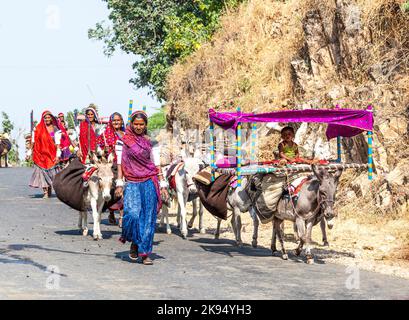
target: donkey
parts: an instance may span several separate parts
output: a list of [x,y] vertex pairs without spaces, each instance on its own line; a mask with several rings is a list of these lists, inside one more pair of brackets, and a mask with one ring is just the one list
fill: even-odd
[[12,146],[9,139],[5,135],[3,136],[4,135],[0,136],[0,169],[2,166],[2,159],[4,156],[5,162],[5,166],[7,169],[8,165],[8,154],[11,149]]
[[[321,228],[323,246],[329,247],[329,244],[327,236],[326,228],[328,227],[329,231],[330,230],[333,228],[334,224],[334,219],[327,221],[324,216],[323,218],[320,222],[320,230]],[[293,223],[294,237],[295,239],[297,243],[298,243],[300,239],[299,238],[296,224],[295,222]],[[282,229],[284,226],[285,225],[282,225]]]
[[337,170],[334,174],[328,172],[326,169],[312,165],[312,169],[314,173],[315,177],[304,184],[299,193],[299,197],[296,206],[291,203],[292,200],[281,198],[278,203],[276,212],[274,213],[271,249],[273,253],[277,251],[276,246],[276,240],[277,234],[282,250],[282,258],[285,260],[289,258],[284,246],[284,233],[281,227],[284,220],[289,220],[295,222],[297,231],[300,241],[295,253],[300,255],[304,245],[308,264],[314,264],[314,258],[311,252],[312,241],[311,237],[312,227],[320,222],[325,221],[331,226],[332,224],[332,219],[336,217],[337,213],[334,209],[335,196],[340,177],[342,173],[341,169]]
[[[109,202],[111,199],[111,190],[113,183],[114,175],[112,169],[114,158],[112,153],[107,160],[103,158],[100,160],[93,154],[93,161],[97,168],[97,170],[93,173],[88,182],[88,189],[86,192],[84,197],[85,207],[91,207],[92,211],[94,227],[93,228],[93,236],[94,240],[98,240],[103,239],[100,227],[101,219],[101,215],[105,202]],[[79,214],[79,219],[78,226],[83,236],[88,236],[87,217],[87,211],[81,211]]]
[[[236,246],[242,246],[241,233],[241,213],[249,212],[253,222],[253,226],[252,247],[257,249],[258,241],[258,230],[260,222],[255,210],[250,196],[248,191],[251,180],[245,176],[242,179],[242,186],[235,189],[231,189],[227,197],[228,210],[233,212],[231,222],[236,240]],[[332,229],[334,219],[323,216],[323,219],[317,219],[316,223],[321,222],[320,226],[322,231],[324,245],[329,245],[328,242],[325,228],[327,223],[329,229]],[[215,235],[216,240],[220,238],[220,233],[221,219],[218,219],[217,227]],[[299,241],[299,235],[294,218],[294,230],[297,241]],[[284,232],[283,226],[284,220],[279,223],[280,228],[280,232]],[[274,239],[273,237],[274,245],[272,245],[273,253],[276,252]],[[289,258],[286,254],[282,257]],[[285,201],[285,199],[281,199],[280,201]],[[339,180],[339,175],[336,179]]]
[[[201,202],[199,200],[199,212],[197,209],[198,205],[197,204],[198,198],[196,186],[192,178],[201,170],[206,166],[202,160],[195,158],[186,158],[183,160],[184,164],[180,167],[175,176],[176,194],[176,199],[178,203],[178,216],[177,221],[181,231],[182,237],[186,240],[188,233],[188,229],[192,228],[195,219],[198,213],[199,213],[199,229],[201,234],[205,234],[206,231],[203,224],[203,207]],[[171,229],[169,223],[169,204],[164,204],[162,210],[160,225],[163,225],[164,220],[166,220],[166,229],[168,234],[171,234]],[[186,212],[186,205],[188,200],[193,202],[193,215],[188,224],[186,220],[187,213]],[[167,172],[168,168],[164,170],[167,177]]]
[[[231,223],[235,237],[237,246],[241,247],[243,244],[241,237],[241,231],[242,227],[241,218],[241,213],[249,212],[252,218],[253,222],[253,236],[252,245],[255,249],[257,246],[259,220],[256,214],[252,205],[252,201],[247,192],[247,186],[250,180],[245,176],[243,176],[241,186],[230,190],[227,197],[227,206],[228,210],[232,212]],[[216,232],[215,235],[215,239],[219,239],[220,235],[220,229],[222,220],[218,219]]]

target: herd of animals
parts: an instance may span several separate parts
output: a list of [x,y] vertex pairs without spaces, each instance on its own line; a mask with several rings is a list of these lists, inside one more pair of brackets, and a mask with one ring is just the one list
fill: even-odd
[[[335,196],[338,183],[342,170],[334,172],[329,172],[323,167],[312,165],[313,176],[302,187],[299,193],[298,201],[294,205],[290,205],[289,200],[284,198],[279,199],[276,211],[271,213],[272,226],[272,236],[271,249],[273,254],[277,252],[276,241],[278,237],[281,248],[281,255],[284,260],[288,259],[288,254],[284,245],[284,236],[283,225],[285,220],[293,222],[298,245],[295,251],[296,255],[300,255],[305,245],[306,263],[311,264],[315,262],[311,251],[312,247],[312,228],[319,223],[323,234],[324,245],[328,245],[326,234],[326,224],[330,229],[337,214],[334,208]],[[201,158],[188,157],[182,159],[175,175],[175,189],[172,196],[178,205],[177,223],[182,236],[185,240],[188,235],[188,229],[193,227],[195,219],[199,214],[199,230],[202,235],[206,232],[203,222],[203,206],[197,195],[197,186],[194,182],[195,175],[207,165]],[[112,171],[113,159],[102,159],[95,158],[94,162],[98,168],[93,174],[95,179],[90,179],[88,189],[84,198],[86,207],[91,208],[94,223],[93,237],[95,241],[103,238],[100,226],[102,210],[105,202],[111,201],[111,191],[113,187],[114,176]],[[228,209],[231,214],[231,222],[237,246],[242,246],[241,231],[242,227],[241,220],[241,215],[248,212],[252,218],[254,228],[252,246],[257,248],[258,229],[260,221],[253,204],[249,187],[252,182],[252,176],[244,176],[241,186],[229,190],[226,201]],[[160,220],[161,228],[166,224],[166,230],[169,235],[172,231],[169,222],[169,203],[163,205]],[[88,236],[87,212],[80,212],[78,225],[83,236]],[[188,223],[186,206],[188,201],[192,201],[193,207],[193,215]],[[217,228],[215,235],[216,240],[220,235],[221,219],[218,219]],[[165,172],[169,170],[169,166],[164,168]]]
[[[271,213],[272,221],[272,237],[271,248],[273,255],[277,250],[276,242],[278,237],[281,248],[282,259],[288,259],[288,254],[284,245],[284,231],[283,224],[285,220],[293,222],[296,239],[298,240],[298,246],[295,251],[296,255],[300,255],[305,245],[306,262],[310,264],[314,262],[314,258],[311,252],[312,244],[312,228],[319,223],[322,231],[324,245],[328,245],[325,226],[332,227],[333,219],[337,215],[334,209],[335,196],[341,170],[331,173],[322,167],[313,165],[312,170],[315,176],[302,186],[297,203],[291,204],[289,200],[282,197],[278,202],[276,211]],[[175,175],[175,189],[172,194],[174,199],[178,204],[177,224],[182,236],[185,240],[188,235],[188,229],[193,227],[195,219],[199,214],[199,230],[202,235],[206,232],[203,222],[204,208],[197,195],[197,187],[194,181],[194,176],[207,165],[203,160],[197,157],[188,157],[183,159]],[[90,179],[84,199],[86,206],[91,209],[93,218],[93,239],[98,240],[103,238],[100,226],[104,203],[110,201],[114,178],[112,169],[113,161],[112,157],[108,159],[95,159],[94,161],[98,168],[93,175],[95,179]],[[253,200],[250,194],[250,187],[253,177],[244,175],[241,186],[229,190],[226,201],[228,209],[231,213],[231,222],[237,246],[242,246],[241,232],[242,228],[241,219],[241,214],[249,213],[253,222],[253,237],[252,246],[256,249],[260,220],[255,210]],[[5,136],[0,136],[0,168],[2,164],[1,158],[5,158],[5,166],[8,166],[7,155],[11,147],[10,141]],[[169,222],[169,203],[163,205],[160,221],[162,227],[165,223],[167,233],[171,234],[171,228]],[[80,231],[84,236],[88,235],[87,217],[88,213],[84,211],[79,213],[79,220],[78,224]],[[187,223],[187,204],[188,200],[192,202],[193,208],[192,218]],[[218,218],[217,229],[215,235],[216,240],[220,235],[220,228],[222,220]],[[165,172],[170,168],[165,166]]]

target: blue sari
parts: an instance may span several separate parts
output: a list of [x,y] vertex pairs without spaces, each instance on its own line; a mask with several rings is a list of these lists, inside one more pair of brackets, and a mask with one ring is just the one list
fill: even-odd
[[122,241],[132,242],[138,246],[138,256],[147,256],[152,253],[153,245],[153,241],[157,216],[158,203],[158,199],[155,186],[152,180],[150,179],[144,182],[128,182],[124,191],[124,213],[122,231]]
[[127,181],[124,191],[124,211],[121,242],[131,242],[138,246],[138,255],[144,257],[150,254],[152,250],[157,214],[161,207],[161,202],[158,179],[158,170],[153,162],[151,158],[152,144],[145,136],[140,136],[135,133],[132,124],[127,127],[126,132],[122,140],[124,142],[121,165],[125,177]]

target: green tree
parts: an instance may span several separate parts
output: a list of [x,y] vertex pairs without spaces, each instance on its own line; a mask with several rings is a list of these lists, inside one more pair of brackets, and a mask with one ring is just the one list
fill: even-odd
[[402,6],[402,10],[405,12],[409,13],[409,1],[407,1],[403,3]]
[[129,81],[139,88],[148,87],[151,93],[156,95],[159,100],[165,100],[166,78],[171,68],[178,60],[186,57],[199,48],[202,43],[210,39],[213,33],[217,30],[219,19],[225,8],[236,6],[245,0],[142,0],[138,1],[132,0],[104,0],[111,11],[109,17],[113,25],[107,25],[104,21],[96,24],[94,28],[89,30],[89,38],[103,41],[105,44],[104,53],[110,57],[118,47],[125,52],[135,54],[140,58],[133,65],[136,74],[135,78]]
[[166,123],[166,117],[164,108],[161,108],[159,112],[153,114],[148,120],[148,131],[156,130],[157,129],[162,129],[165,127]]
[[9,134],[13,131],[14,127],[14,125],[11,121],[7,113],[3,111],[2,114],[2,127],[3,133],[5,133]]
[[68,129],[74,129],[75,127],[74,115],[74,111],[69,111],[68,113],[67,111],[66,122],[67,120],[67,125]]

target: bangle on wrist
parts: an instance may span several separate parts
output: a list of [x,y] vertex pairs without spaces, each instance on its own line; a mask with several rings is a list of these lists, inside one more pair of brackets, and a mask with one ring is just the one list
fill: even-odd
[[168,185],[167,181],[163,180],[162,180],[159,182],[161,190],[163,188],[168,188],[169,185]]
[[125,183],[123,179],[117,179],[116,182],[116,187],[124,187],[124,185]]

